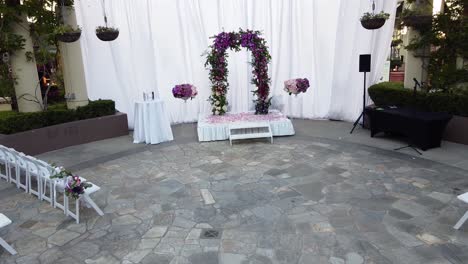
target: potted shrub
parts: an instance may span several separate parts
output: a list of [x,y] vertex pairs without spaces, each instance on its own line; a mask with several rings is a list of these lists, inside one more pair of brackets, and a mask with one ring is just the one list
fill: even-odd
[[67,43],[71,43],[76,41],[80,38],[81,34],[81,29],[82,28],[78,27],[75,28],[69,25],[60,25],[54,30],[57,40]]
[[373,30],[381,28],[385,23],[388,18],[389,20],[390,14],[389,14],[382,11],[379,13],[372,13],[368,12],[364,13],[360,20],[363,27],[369,30]]
[[116,28],[104,26],[100,26],[96,28],[96,35],[100,40],[105,41],[112,41],[116,39],[119,35],[119,30]]

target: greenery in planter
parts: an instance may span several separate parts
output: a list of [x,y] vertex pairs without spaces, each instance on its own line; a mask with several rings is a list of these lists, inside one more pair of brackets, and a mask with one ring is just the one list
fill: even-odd
[[366,29],[370,30],[374,30],[382,27],[390,16],[389,14],[382,11],[379,13],[373,13],[375,12],[370,13],[368,12],[363,15],[360,20],[361,21],[361,25]]
[[81,34],[81,29],[82,28],[78,27],[75,28],[69,25],[59,25],[54,31],[54,33],[57,37],[59,41],[68,42],[73,42],[78,40]]
[[105,26],[100,26],[96,28],[96,35],[100,40],[105,41],[112,41],[116,39],[119,35],[119,31],[118,28],[116,28]]
[[98,34],[100,33],[115,32],[119,32],[119,29],[118,28],[103,26],[98,26],[96,29],[96,33]]
[[18,114],[18,112],[14,111],[0,111],[0,120],[6,118],[13,116]]
[[67,33],[74,33],[81,32],[81,28],[78,26],[75,28],[69,25],[61,25],[56,28],[55,27],[54,34],[57,35]]
[[414,51],[422,49],[426,47],[431,47],[428,69],[429,79],[429,84],[432,89],[452,92],[460,86],[460,83],[468,83],[468,64],[464,63],[464,65],[457,64],[457,60],[468,59],[468,18],[464,10],[468,9],[468,0],[446,0],[446,6],[443,12],[434,16],[432,26],[428,31],[421,32],[420,36],[412,40],[406,48]]
[[368,89],[369,95],[373,101],[377,106],[393,106],[391,105],[401,106],[410,105],[411,103],[413,92],[409,89],[405,89],[403,83],[389,82],[384,82],[373,85]]
[[109,100],[100,100],[96,101],[90,101],[88,105],[82,107],[78,107],[76,111],[77,118],[80,120],[86,119],[93,118],[105,115],[111,115],[115,114],[115,104],[113,101]]
[[369,94],[375,105],[380,106],[403,106],[414,107],[425,111],[442,112],[447,112],[455,115],[468,116],[468,93],[429,92],[429,93],[417,91],[415,95],[413,90],[404,88],[402,83],[383,82],[371,86],[368,90]]
[[40,128],[74,121],[116,114],[115,113],[115,102],[111,100],[100,100],[96,101],[91,101],[87,106],[79,107],[75,110],[66,109],[66,105],[58,105],[46,111],[31,113],[19,113],[11,111],[4,113],[0,112],[0,134],[11,134]]
[[382,11],[379,13],[374,13],[368,12],[364,13],[360,20],[361,21],[365,20],[378,19],[385,19],[385,20],[389,19],[390,15],[389,13],[384,13],[386,12]]

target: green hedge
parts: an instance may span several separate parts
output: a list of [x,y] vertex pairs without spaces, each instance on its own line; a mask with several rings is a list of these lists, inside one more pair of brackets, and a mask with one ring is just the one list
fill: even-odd
[[77,119],[80,120],[98,117],[100,116],[111,115],[115,114],[115,105],[114,101],[108,100],[100,100],[98,101],[91,101],[87,106],[79,107],[78,107],[76,111]]
[[115,114],[115,102],[111,100],[100,100],[96,101],[92,101],[86,106],[79,107],[75,110],[71,110],[61,107],[54,107],[46,111],[30,113],[22,113],[8,112],[8,114],[0,114],[0,134],[12,134],[20,132],[69,122],[93,118]]
[[418,92],[414,96],[413,90],[404,88],[402,83],[383,82],[378,84],[373,85],[368,89],[369,95],[373,101],[377,106],[406,106],[415,107],[425,111],[440,112],[447,112],[455,115],[468,116],[468,94],[454,94],[443,92],[436,92],[432,93]]

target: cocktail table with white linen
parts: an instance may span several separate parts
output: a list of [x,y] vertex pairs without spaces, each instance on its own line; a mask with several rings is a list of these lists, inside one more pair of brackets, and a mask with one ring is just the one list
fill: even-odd
[[168,116],[165,107],[164,101],[157,99],[152,101],[136,102],[135,105],[135,112],[134,135],[133,133],[134,143],[139,143],[156,144],[173,140],[173,136]]

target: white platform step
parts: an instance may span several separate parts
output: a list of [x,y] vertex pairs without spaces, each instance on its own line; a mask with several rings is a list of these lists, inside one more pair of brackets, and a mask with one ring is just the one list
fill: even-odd
[[231,146],[233,140],[247,139],[260,138],[270,138],[271,143],[273,143],[273,134],[269,122],[236,122],[238,123],[233,123],[229,125],[229,138]]
[[247,134],[237,134],[231,135],[231,140],[247,139],[258,138],[268,138],[272,137],[272,134],[270,133],[251,133]]
[[262,122],[269,123],[273,137],[282,136],[291,136],[295,134],[294,128],[291,120],[287,118],[287,116],[276,110],[271,110],[269,114],[262,119],[253,112],[241,113],[228,113],[224,116],[214,116],[210,113],[200,113],[197,125],[197,130],[198,138],[200,142],[216,141],[221,140],[229,140],[230,131],[229,126],[232,125],[236,128],[238,122],[251,122],[255,123]]

